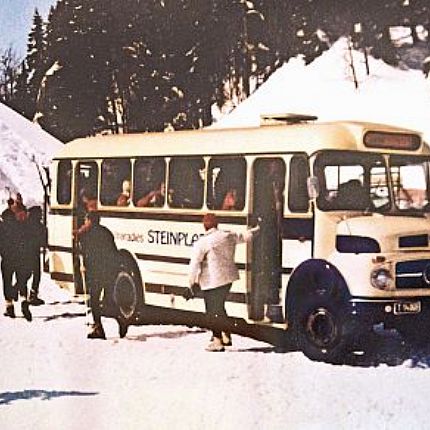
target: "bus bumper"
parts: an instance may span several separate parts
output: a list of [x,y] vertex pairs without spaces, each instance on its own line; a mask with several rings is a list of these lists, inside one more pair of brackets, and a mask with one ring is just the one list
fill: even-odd
[[352,298],[349,302],[350,308],[350,315],[355,319],[366,324],[371,325],[382,323],[388,328],[400,328],[406,324],[428,320],[430,320],[430,297],[411,297],[407,298],[385,299]]

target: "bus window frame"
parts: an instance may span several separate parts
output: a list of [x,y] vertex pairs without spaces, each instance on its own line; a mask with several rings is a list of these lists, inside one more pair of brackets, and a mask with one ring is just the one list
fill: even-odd
[[[169,156],[168,171],[167,175],[168,177],[168,192],[169,196],[168,201],[168,206],[169,210],[190,211],[198,211],[207,210],[206,202],[205,197],[205,191],[207,179],[207,157],[200,155],[191,155]],[[172,163],[178,160],[185,160],[189,159],[201,159],[204,163],[203,167],[204,171],[204,178],[202,178],[202,186],[201,205],[198,207],[187,207],[173,206],[173,201],[170,195],[172,189],[173,191],[173,196],[176,192],[172,186],[172,177],[171,173]],[[178,185],[174,181],[174,186]]]
[[[388,174],[388,168],[386,162],[386,153],[382,152],[368,151],[361,151],[324,149],[326,150],[321,150],[313,154],[311,166],[313,173],[319,180],[321,192],[317,198],[316,202],[318,209],[325,212],[338,211],[344,211],[348,212],[353,211],[362,211],[362,209],[352,209],[331,207],[330,204],[322,191],[328,191],[327,188],[326,177],[324,169],[328,166],[333,166],[336,164],[327,164],[326,160],[322,160],[322,157],[327,157],[331,155],[337,157],[350,155],[354,155],[366,157],[380,157],[383,166],[386,170],[386,174]],[[389,209],[384,206],[382,210],[374,210],[371,212],[380,213],[386,213]],[[351,162],[351,158],[348,156],[349,163],[343,164],[346,166],[352,166],[357,164],[357,161]],[[363,169],[363,181],[366,177],[366,175],[370,175],[370,167],[367,171]],[[366,186],[369,185],[369,197],[370,195],[370,185],[372,184],[362,183]],[[334,157],[333,162],[337,161]],[[364,167],[364,164],[359,164]]]
[[[115,208],[119,209],[126,210],[133,206],[133,190],[134,188],[133,183],[134,161],[135,157],[106,157],[98,159],[99,163],[98,194],[98,204],[100,207],[111,208]],[[103,164],[108,161],[115,161],[118,160],[124,160],[130,163],[130,179],[125,179],[121,181],[121,188],[124,180],[127,180],[130,182],[130,194],[129,203],[123,206],[115,204],[103,204],[102,200],[103,172]]]
[[[206,171],[205,192],[205,198],[204,203],[207,210],[226,215],[233,213],[242,213],[247,210],[249,198],[249,190],[248,186],[249,180],[249,160],[247,156],[242,154],[229,154],[227,155],[214,155],[207,157]],[[244,179],[241,184],[243,195],[242,204],[240,209],[229,209],[215,208],[213,200],[211,202],[211,207],[208,206],[209,200],[208,198],[209,194],[210,182],[209,184],[210,166],[212,161],[216,162],[222,160],[239,160],[244,163]]]
[[311,207],[311,200],[308,193],[307,182],[305,184],[307,200],[308,202],[306,210],[293,210],[290,204],[292,200],[291,195],[293,194],[291,177],[291,168],[292,160],[296,158],[302,158],[306,163],[306,179],[309,178],[311,169],[310,162],[310,157],[306,153],[300,152],[295,153],[289,153],[288,163],[286,163],[286,182],[285,189],[286,197],[285,195],[286,205],[286,210],[290,213],[296,215],[305,214],[309,214]]
[[[133,157],[132,172],[132,189],[130,203],[129,207],[135,208],[137,210],[160,210],[166,207],[168,199],[168,192],[167,175],[169,162],[168,157],[164,156],[137,156]],[[152,189],[146,193],[136,200],[136,165],[142,160],[155,160],[153,159],[162,160],[164,165],[164,173],[162,181],[165,185],[165,194],[164,198],[163,205],[159,206],[141,206],[137,205],[138,201],[150,192],[155,190]]]
[[[51,174],[51,177],[54,178],[54,186],[51,195],[51,200],[53,196],[55,204],[54,206],[51,202],[51,206],[68,207],[72,207],[75,199],[74,195],[75,179],[75,168],[76,164],[75,160],[71,159],[60,159],[58,160],[54,160],[53,164],[52,169],[55,174]],[[59,180],[59,170],[60,172],[59,165],[64,162],[69,162],[71,166],[70,177],[70,188],[69,192],[70,194],[70,198],[68,203],[60,203],[58,199],[59,185],[60,181]]]

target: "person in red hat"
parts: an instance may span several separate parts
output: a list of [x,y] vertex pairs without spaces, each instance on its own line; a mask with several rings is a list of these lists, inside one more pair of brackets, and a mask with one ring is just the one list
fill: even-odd
[[[226,317],[225,302],[233,281],[239,279],[239,273],[235,263],[235,250],[237,244],[250,241],[255,233],[259,232],[259,226],[250,229],[242,234],[218,229],[218,221],[215,214],[209,213],[203,217],[203,223],[205,230],[205,234],[193,244],[193,252],[189,268],[189,281],[191,287],[198,283],[202,291],[207,314],[215,318]],[[221,330],[214,328],[212,339],[206,350],[211,351],[224,351],[224,347],[231,344],[231,338],[230,333],[224,332],[224,337]]]

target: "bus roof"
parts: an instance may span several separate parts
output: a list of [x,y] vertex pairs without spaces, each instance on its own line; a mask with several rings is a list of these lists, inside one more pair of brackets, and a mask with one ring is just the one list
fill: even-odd
[[[323,149],[335,149],[377,151],[363,146],[363,136],[368,131],[382,131],[390,133],[404,133],[418,135],[421,139],[421,134],[415,131],[387,125],[363,122],[338,122],[296,124],[292,125],[274,125],[251,128],[213,129],[194,130],[167,132],[106,135],[77,139],[66,144],[60,152],[54,159],[80,159],[114,157],[158,156],[181,155],[217,155],[240,154],[263,154],[293,152],[303,152],[309,155]],[[420,146],[415,153],[429,153],[428,148]]]

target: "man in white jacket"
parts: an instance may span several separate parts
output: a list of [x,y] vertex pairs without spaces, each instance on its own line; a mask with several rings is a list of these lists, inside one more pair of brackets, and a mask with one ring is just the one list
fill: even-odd
[[[242,234],[238,234],[233,232],[218,230],[218,222],[215,215],[209,213],[204,216],[203,222],[206,233],[198,241],[194,243],[192,257],[190,261],[190,275],[189,277],[190,285],[199,284],[203,294],[207,314],[213,317],[226,317],[225,302],[233,281],[239,279],[239,273],[234,260],[236,244],[250,241],[255,233],[259,231],[259,226],[253,228]],[[231,345],[230,333],[225,333],[225,338],[223,343],[222,332],[218,329],[214,329],[212,341],[205,350],[212,351],[224,351],[224,345]]]

